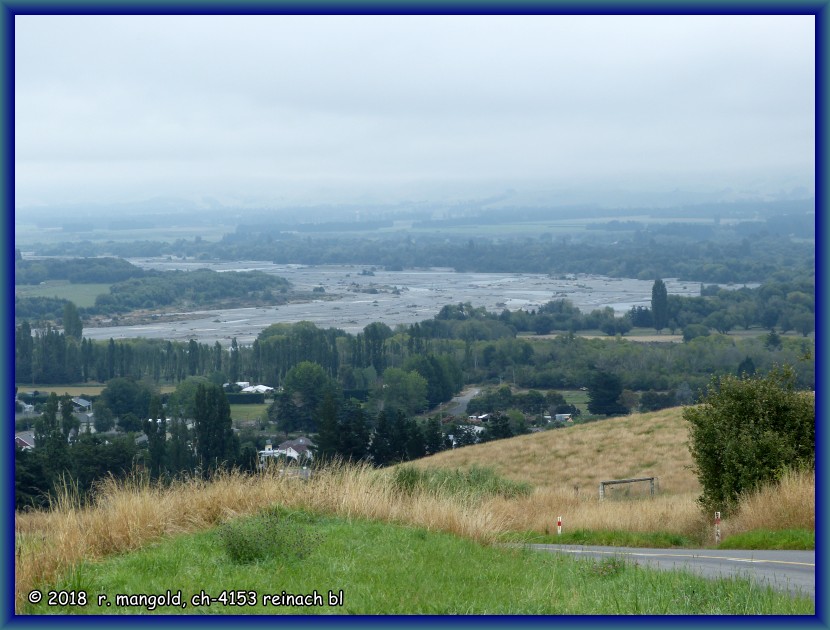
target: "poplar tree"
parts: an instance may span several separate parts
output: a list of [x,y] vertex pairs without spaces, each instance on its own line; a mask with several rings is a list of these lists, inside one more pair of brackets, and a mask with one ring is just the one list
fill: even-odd
[[197,389],[195,401],[195,431],[197,456],[204,475],[209,474],[220,468],[225,467],[236,460],[238,452],[237,439],[233,432],[230,411],[230,406],[224,391],[221,387],[211,384],[200,384]]
[[667,290],[664,282],[660,278],[656,279],[652,288],[651,310],[654,326],[658,333],[668,325],[668,299]]
[[76,305],[70,301],[66,301],[63,312],[63,321],[64,333],[66,337],[70,337],[80,341],[82,337],[83,326]]

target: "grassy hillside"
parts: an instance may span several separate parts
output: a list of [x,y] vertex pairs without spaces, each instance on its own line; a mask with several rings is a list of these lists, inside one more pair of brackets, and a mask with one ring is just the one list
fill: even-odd
[[[638,414],[522,436],[442,452],[412,463],[419,468],[456,468],[465,469],[475,466],[492,468],[499,474],[516,481],[530,482],[534,487],[565,491],[596,497],[599,481],[606,480],[656,476],[660,493],[673,495],[699,492],[700,487],[691,469],[692,461],[687,447],[688,429],[682,417],[682,407],[644,414]],[[609,488],[609,495],[638,493],[648,489],[647,484],[639,484],[643,487],[621,486]]]
[[[638,414],[446,451],[405,465],[424,471],[490,469],[512,481],[532,484],[533,490],[530,494],[509,499],[495,497],[488,501],[487,510],[511,533],[523,532],[522,540],[639,546],[714,546],[714,515],[702,513],[697,502],[701,489],[692,469],[692,460],[688,448],[688,430],[680,407],[646,414]],[[811,473],[786,475],[779,485],[746,497],[736,515],[721,524],[722,542],[729,545],[729,537],[763,529],[766,533],[756,548],[775,548],[779,545],[803,549],[801,539],[815,540],[815,478]],[[626,484],[606,487],[605,500],[599,502],[599,481],[656,476],[656,496],[649,496],[649,483]],[[793,542],[783,532],[788,529],[800,531]],[[563,538],[557,535],[557,518],[563,519]]]
[[[690,471],[685,429],[680,410],[669,410],[525,436],[448,452],[400,467],[376,470],[368,466],[334,466],[318,470],[307,482],[271,469],[253,477],[232,471],[208,482],[194,478],[154,485],[142,478],[102,483],[93,505],[81,505],[70,487],[47,511],[15,514],[15,607],[19,612],[31,590],[68,580],[63,584],[105,593],[112,589],[82,567],[156,545],[164,545],[183,534],[203,532],[271,506],[336,517],[351,524],[360,519],[414,527],[428,533],[444,532],[485,545],[507,539],[556,541],[556,518],[563,516],[563,535],[610,532],[609,545],[621,540],[619,533],[643,537],[629,544],[714,546],[711,519],[697,507],[698,488]],[[815,479],[812,473],[786,475],[779,485],[745,498],[736,516],[721,525],[725,543],[732,535],[763,530],[797,530],[796,537],[815,532]],[[347,572],[364,560],[356,555],[379,530],[355,528],[343,536],[350,542],[341,556],[325,557],[342,578],[275,586],[335,588],[361,578]],[[659,491],[654,498],[631,491],[611,491],[605,501],[597,501],[596,484],[598,480],[645,475],[659,477]],[[578,614],[589,610],[604,587],[582,582],[588,608],[539,608],[528,600],[526,608],[476,607],[477,611],[536,612],[548,610]],[[585,572],[626,576],[605,593],[609,607],[625,599],[624,585],[640,574],[617,567],[585,568]],[[181,588],[164,566],[153,561],[145,573],[160,576],[152,588]],[[396,566],[408,567],[417,554],[407,537]],[[399,582],[386,598],[428,585],[429,569],[422,583]],[[204,558],[207,573],[225,565],[220,553]],[[454,612],[462,610],[447,603],[438,608],[415,608],[419,612]],[[354,609],[373,613],[387,610],[365,600]],[[755,548],[771,548],[769,533],[749,543]],[[457,566],[440,565],[454,576],[466,560],[463,551]],[[642,608],[601,608],[610,612],[639,613]],[[242,584],[224,582],[216,588],[248,588]],[[182,570],[198,569],[189,559],[181,563]],[[752,604],[730,612],[760,611]],[[215,544],[214,534],[196,540],[200,540]],[[374,570],[377,562],[370,557],[367,565]],[[251,588],[272,588],[253,582]],[[705,606],[690,612],[713,611]],[[702,592],[699,586],[690,586],[691,592]],[[507,568],[506,576],[521,571]],[[514,601],[515,591],[504,602]]]

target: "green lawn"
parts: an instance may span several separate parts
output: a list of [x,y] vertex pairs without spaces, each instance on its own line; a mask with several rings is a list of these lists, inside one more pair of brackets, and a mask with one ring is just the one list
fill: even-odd
[[[738,578],[707,580],[684,572],[652,570],[620,559],[586,560],[517,548],[487,547],[447,534],[430,532],[418,528],[276,510],[199,533],[171,538],[139,551],[80,566],[56,584],[43,587],[44,601],[24,606],[23,614],[369,614],[637,615],[815,614],[815,604],[807,598],[795,598]],[[85,605],[47,606],[48,590],[82,593]],[[287,595],[309,596],[301,605],[285,605]],[[117,605],[116,594],[134,596]]]

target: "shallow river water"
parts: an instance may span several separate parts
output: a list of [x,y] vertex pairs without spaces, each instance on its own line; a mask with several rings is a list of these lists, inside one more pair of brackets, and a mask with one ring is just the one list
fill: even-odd
[[[444,269],[391,271],[373,270],[370,276],[368,267],[349,265],[325,266],[278,265],[257,261],[211,263],[161,259],[129,259],[142,268],[163,270],[209,268],[220,272],[256,270],[283,276],[300,291],[323,287],[325,299],[270,307],[243,308],[191,312],[177,321],[130,326],[84,327],[84,337],[95,339],[150,337],[174,340],[195,340],[202,343],[229,345],[234,336],[241,345],[251,344],[261,330],[273,323],[308,320],[323,328],[336,327],[351,333],[360,332],[369,323],[380,321],[392,327],[399,323],[410,324],[432,318],[445,305],[469,302],[475,307],[483,306],[489,311],[535,309],[553,299],[568,298],[584,313],[610,305],[620,316],[634,305],[650,306],[653,281],[580,275],[555,278],[544,274],[478,273],[459,273]],[[699,295],[700,283],[664,279],[669,293],[688,296]]]

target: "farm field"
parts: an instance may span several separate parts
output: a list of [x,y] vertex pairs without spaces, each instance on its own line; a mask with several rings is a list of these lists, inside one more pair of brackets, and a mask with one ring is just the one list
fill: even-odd
[[44,297],[71,300],[78,308],[87,308],[95,305],[96,296],[109,293],[110,284],[75,284],[59,281],[55,281],[37,285],[15,285],[15,297]]
[[[104,388],[102,384],[92,385],[30,385],[17,383],[18,392],[26,392],[39,391],[37,392],[48,394],[53,392],[59,396],[69,393],[72,397],[95,396],[99,396]],[[159,394],[171,393],[176,390],[174,385],[161,385],[159,388]]]
[[230,407],[232,419],[236,422],[242,422],[259,420],[267,410],[270,405],[266,403],[264,404],[231,404]]

